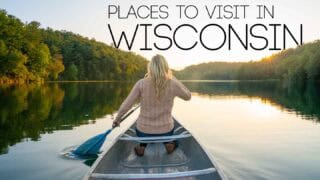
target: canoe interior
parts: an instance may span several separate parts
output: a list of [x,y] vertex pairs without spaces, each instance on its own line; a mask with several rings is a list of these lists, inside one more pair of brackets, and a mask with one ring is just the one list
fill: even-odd
[[[162,173],[184,172],[188,171],[205,169],[214,167],[214,166],[210,159],[195,139],[192,136],[190,137],[178,140],[179,146],[172,154],[168,155],[163,144],[164,143],[154,143],[148,144],[143,157],[136,156],[133,149],[139,143],[134,141],[128,141],[118,140],[101,159],[96,166],[92,173],[113,174],[139,174]],[[219,180],[221,178],[218,172],[204,175],[189,177],[178,178],[180,179],[201,179]],[[136,136],[134,132],[127,130],[125,133],[132,136]],[[179,123],[175,120],[175,128],[180,127]],[[177,133],[185,131],[187,129],[182,128]],[[135,124],[133,124],[130,129],[135,129]],[[96,179],[98,178],[89,177],[89,179]]]

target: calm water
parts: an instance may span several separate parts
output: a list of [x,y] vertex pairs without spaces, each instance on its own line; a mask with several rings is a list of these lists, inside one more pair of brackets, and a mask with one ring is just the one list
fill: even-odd
[[[319,85],[296,86],[291,88],[286,88],[278,82],[185,82],[193,93],[192,101],[186,103],[181,100],[175,100],[174,114],[205,146],[216,159],[222,168],[231,179],[320,179],[320,123],[320,89]],[[40,86],[0,87],[0,179],[80,179],[88,171],[90,162],[78,160],[70,160],[59,155],[62,149],[81,143],[89,137],[103,131],[111,126],[113,115],[131,89],[132,84],[124,83],[52,83]],[[125,128],[127,124],[137,116],[136,112],[130,119],[108,137],[107,143]]]

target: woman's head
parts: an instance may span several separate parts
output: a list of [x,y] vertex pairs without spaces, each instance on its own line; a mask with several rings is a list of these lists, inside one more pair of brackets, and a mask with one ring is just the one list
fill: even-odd
[[170,69],[169,68],[168,64],[166,60],[163,56],[158,54],[152,57],[151,62],[149,62],[148,67],[148,75],[152,77],[161,78],[169,78],[171,73]]
[[147,76],[151,78],[155,86],[156,93],[157,97],[161,97],[162,94],[164,89],[165,89],[167,82],[167,80],[171,78],[171,71],[166,60],[163,56],[158,54],[153,57],[152,58],[148,65],[148,74]]

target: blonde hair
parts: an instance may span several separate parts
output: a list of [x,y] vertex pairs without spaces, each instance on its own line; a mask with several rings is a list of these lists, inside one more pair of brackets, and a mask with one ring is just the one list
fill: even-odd
[[165,58],[161,55],[157,54],[158,55],[153,56],[151,60],[152,61],[148,63],[148,72],[146,76],[151,78],[154,85],[157,98],[161,98],[165,89],[167,85],[167,80],[170,79],[171,79],[172,75],[171,71],[167,62]]

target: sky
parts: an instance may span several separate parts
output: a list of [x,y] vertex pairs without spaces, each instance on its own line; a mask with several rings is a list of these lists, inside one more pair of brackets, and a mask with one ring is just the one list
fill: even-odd
[[[300,24],[303,24],[303,41],[304,43],[316,40],[320,38],[320,24],[318,20],[320,16],[318,9],[320,5],[320,1],[316,0],[311,0],[305,1],[299,0],[270,0],[266,1],[258,0],[188,0],[181,1],[177,0],[163,0],[159,1],[151,0],[81,0],[48,0],[44,1],[34,0],[0,0],[0,8],[17,17],[24,22],[36,21],[40,22],[43,28],[50,27],[56,30],[65,30],[69,31],[110,44],[112,43],[112,39],[107,24],[110,24],[115,37],[119,37],[121,31],[125,31],[129,37],[133,34],[136,24],[147,23],[153,24],[148,33],[148,44],[154,49],[151,51],[142,51],[138,49],[144,46],[144,30],[140,27],[133,45],[132,51],[141,55],[149,59],[156,54],[161,54],[165,56],[172,68],[179,69],[189,65],[212,61],[243,61],[258,60],[277,52],[268,50],[257,51],[253,50],[245,50],[236,39],[232,40],[232,50],[227,50],[227,44],[222,48],[218,50],[212,51],[203,48],[199,42],[199,33],[204,26],[211,23],[215,23],[225,27],[230,24],[235,27],[241,37],[245,36],[245,24],[250,25],[260,23],[267,25],[273,23],[286,24],[297,37],[300,30]],[[128,10],[131,5],[136,8],[142,5],[167,5],[169,16],[167,19],[137,19],[132,16],[127,19],[118,19],[115,14],[108,18],[108,5],[120,5],[120,16],[125,16]],[[174,46],[168,50],[164,51],[157,50],[151,45],[155,42],[164,45],[169,42],[155,37],[153,33],[153,27],[161,23],[169,24],[173,31],[163,28],[158,31],[172,37],[174,29],[181,24],[187,23],[192,25],[198,30],[198,34],[188,28],[180,29],[177,34],[177,42],[182,45],[191,45],[193,42],[198,41],[197,46],[191,50],[185,51],[181,50]],[[206,4],[210,9],[217,5],[240,5],[248,5],[246,18],[234,19],[209,19],[204,7]],[[198,15],[195,19],[179,18],[179,11],[176,5],[181,4],[186,5],[195,5],[198,9]],[[204,42],[211,46],[219,44],[223,39],[220,33],[209,27],[204,34]],[[257,11],[256,5],[260,4],[265,5],[270,8],[274,5],[274,18],[256,19]],[[273,30],[270,29],[266,32],[258,28],[258,32],[264,34],[272,44],[273,34]],[[282,32],[280,29],[277,36],[277,44],[282,47]],[[288,37],[287,44],[288,47],[296,47],[295,43]],[[188,12],[189,16],[195,13],[194,9],[189,8]],[[124,43],[119,47],[124,50],[128,50]],[[258,44],[263,42],[254,39],[253,42]],[[238,12],[240,16],[243,11],[239,7]],[[141,15],[147,14],[147,11],[142,10]]]

